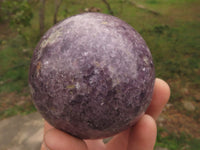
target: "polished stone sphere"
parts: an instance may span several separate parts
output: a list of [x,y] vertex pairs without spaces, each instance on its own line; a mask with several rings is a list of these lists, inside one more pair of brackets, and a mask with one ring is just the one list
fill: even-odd
[[74,136],[84,139],[94,139],[112,136],[122,131],[135,124],[144,113],[151,101],[155,77],[154,68],[150,51],[142,37],[128,24],[116,17],[99,13],[84,13],[65,19],[48,30],[41,39],[34,52],[30,67],[29,78],[29,82],[34,104],[46,121],[55,127]]

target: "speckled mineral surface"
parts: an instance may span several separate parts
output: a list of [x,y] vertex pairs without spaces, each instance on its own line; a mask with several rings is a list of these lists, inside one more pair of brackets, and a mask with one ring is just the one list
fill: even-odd
[[115,17],[99,13],[83,13],[69,18],[57,24],[49,30],[41,39],[34,52],[30,68],[29,79],[29,83],[34,103],[37,108],[44,118],[52,125],[59,129],[79,138],[92,139],[101,138],[111,136],[122,131],[135,124],[139,117],[143,114],[150,103],[154,84],[154,70],[151,53],[142,37],[129,25],[123,21]]

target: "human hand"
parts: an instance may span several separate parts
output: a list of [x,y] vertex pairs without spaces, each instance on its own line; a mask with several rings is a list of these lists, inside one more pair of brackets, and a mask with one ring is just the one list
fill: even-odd
[[41,150],[153,150],[156,141],[157,131],[156,123],[155,121],[161,113],[163,108],[169,99],[170,95],[170,91],[169,87],[166,82],[160,79],[156,79],[151,103],[146,112],[136,124],[128,129],[116,135],[106,144],[104,144],[102,139],[94,140],[85,140],[79,139],[61,131],[56,129],[46,122],[44,128],[44,142],[42,145]]

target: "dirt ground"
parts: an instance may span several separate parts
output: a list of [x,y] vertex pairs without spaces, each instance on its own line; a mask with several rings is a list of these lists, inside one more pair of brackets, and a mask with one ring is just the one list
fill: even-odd
[[[183,133],[184,133],[191,136],[193,138],[200,138],[200,129],[199,131],[200,125],[200,119],[198,116],[194,116],[192,115],[193,111],[189,112],[186,113],[178,111],[173,105],[174,104],[167,104],[165,108],[159,118],[157,122],[158,124],[158,126],[163,127],[169,131],[169,133],[172,133],[179,136],[180,135]],[[167,136],[169,134],[164,132],[163,135],[163,136]],[[199,105],[198,108],[200,108]],[[196,108],[197,110],[197,107]]]

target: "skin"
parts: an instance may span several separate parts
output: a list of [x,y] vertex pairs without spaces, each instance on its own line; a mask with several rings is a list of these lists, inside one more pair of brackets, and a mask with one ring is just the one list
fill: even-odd
[[41,150],[97,150],[153,150],[156,141],[157,131],[156,120],[162,111],[165,105],[168,101],[170,96],[170,89],[167,83],[162,80],[157,78],[155,83],[152,100],[147,110],[145,115],[136,123],[136,125],[116,135],[106,144],[103,143],[102,139],[96,140],[84,140],[76,138],[68,134],[56,129],[50,125],[46,121],[44,127],[44,141],[42,145]]

